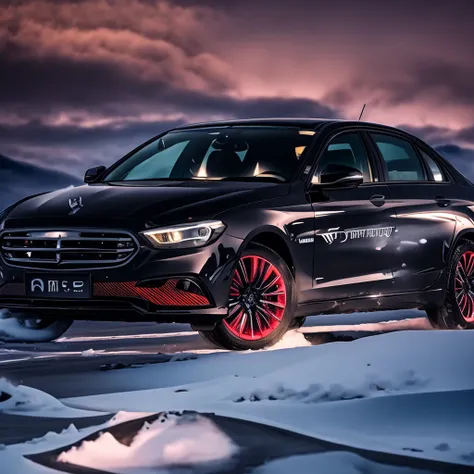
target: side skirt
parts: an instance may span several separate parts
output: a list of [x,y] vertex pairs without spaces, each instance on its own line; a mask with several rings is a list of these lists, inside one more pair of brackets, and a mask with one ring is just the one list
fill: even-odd
[[397,294],[383,295],[374,295],[357,298],[351,298],[340,300],[327,300],[303,303],[298,305],[296,313],[296,317],[304,317],[314,315],[335,314],[359,312],[371,312],[402,309],[431,309],[440,307],[444,304],[445,296],[445,292],[444,288],[436,288],[420,292],[406,292]]

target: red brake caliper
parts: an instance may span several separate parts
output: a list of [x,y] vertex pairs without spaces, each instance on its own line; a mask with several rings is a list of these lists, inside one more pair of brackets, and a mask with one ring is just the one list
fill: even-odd
[[457,304],[460,312],[465,321],[470,323],[474,321],[474,252],[468,251],[462,254],[456,268],[454,286],[454,291]]
[[227,328],[237,337],[244,340],[259,340],[271,334],[278,326],[282,320],[286,305],[286,286],[280,271],[269,261],[259,256],[245,256],[240,259],[234,271],[230,291],[228,317],[223,321]]

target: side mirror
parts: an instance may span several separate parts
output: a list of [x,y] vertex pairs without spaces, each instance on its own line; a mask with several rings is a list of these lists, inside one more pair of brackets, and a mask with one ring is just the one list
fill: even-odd
[[97,166],[99,167],[94,167],[87,170],[84,177],[84,182],[87,183],[93,183],[106,171],[106,167],[104,166]]
[[342,188],[356,187],[363,183],[363,174],[358,170],[349,166],[338,164],[329,164],[321,171],[319,178],[319,182],[314,181],[313,177],[312,187],[316,189],[333,188],[333,189]]

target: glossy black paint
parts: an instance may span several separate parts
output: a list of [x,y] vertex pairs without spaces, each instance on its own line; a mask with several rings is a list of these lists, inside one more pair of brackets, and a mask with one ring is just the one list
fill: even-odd
[[324,188],[325,189],[348,187],[356,187],[363,183],[363,177],[359,170],[347,166],[335,164],[324,167],[319,178],[320,183],[312,183],[312,187],[316,190]]
[[97,181],[105,172],[107,167],[103,166],[97,166],[99,167],[94,167],[87,170],[84,177],[84,181],[86,184],[89,183],[93,183]]
[[[294,275],[298,299],[297,316],[331,313],[406,308],[428,308],[442,305],[445,293],[446,265],[455,244],[461,238],[474,239],[474,187],[432,149],[416,138],[397,129],[368,123],[304,119],[263,119],[225,122],[229,125],[262,125],[299,127],[315,131],[313,145],[304,153],[297,177],[290,183],[263,182],[201,181],[128,182],[115,185],[95,182],[78,188],[60,190],[26,199],[11,208],[0,227],[2,233],[17,229],[64,230],[70,228],[105,228],[132,232],[140,242],[139,254],[125,265],[117,268],[90,270],[92,281],[110,282],[156,280],[174,277],[190,277],[199,282],[212,304],[207,308],[161,308],[148,303],[118,299],[95,298],[86,302],[33,299],[22,296],[0,295],[0,307],[85,319],[103,319],[187,321],[201,328],[226,316],[231,272],[240,253],[249,246],[258,244],[270,247],[283,257]],[[357,132],[363,138],[378,182],[347,186],[313,186],[312,181],[318,158],[332,138],[343,132]],[[407,139],[434,157],[448,178],[448,182],[388,182],[383,163],[370,137],[370,132],[388,133]],[[226,224],[226,230],[218,239],[202,247],[182,250],[155,249],[138,233],[146,229],[218,218]],[[3,258],[0,264],[0,288],[7,283],[24,283],[25,274],[39,271],[8,265]],[[72,214],[68,201],[82,197],[83,208]],[[183,128],[214,127],[223,123],[195,124]],[[89,173],[90,181],[95,181],[98,175],[97,170]]]

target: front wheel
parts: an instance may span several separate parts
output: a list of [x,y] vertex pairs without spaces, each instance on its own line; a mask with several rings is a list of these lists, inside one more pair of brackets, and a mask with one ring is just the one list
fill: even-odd
[[293,320],[296,302],[293,276],[282,258],[270,249],[262,246],[254,247],[243,252],[233,271],[228,306],[228,316],[211,331],[205,331],[201,332],[202,337],[218,347],[234,350],[257,350],[274,344],[279,341],[288,329]]
[[30,343],[49,342],[53,341],[61,336],[72,324],[73,320],[57,320],[52,318],[40,316],[33,314],[20,314],[0,309],[0,342],[26,342]]
[[433,326],[438,329],[474,329],[474,244],[469,242],[459,245],[454,251],[450,262],[448,266],[448,276],[445,305],[443,307],[427,311],[428,316]]

